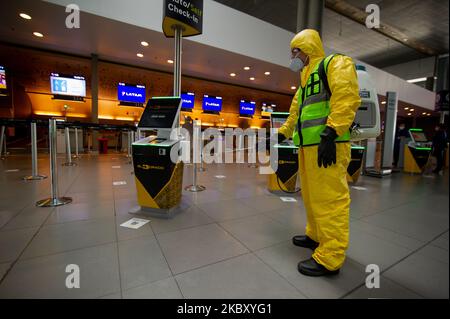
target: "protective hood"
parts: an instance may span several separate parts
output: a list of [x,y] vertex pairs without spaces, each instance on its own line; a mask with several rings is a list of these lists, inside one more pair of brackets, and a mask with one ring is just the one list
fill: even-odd
[[307,80],[317,64],[325,57],[323,46],[319,33],[315,30],[311,29],[305,29],[294,36],[291,42],[291,49],[295,48],[299,48],[303,52],[309,56],[309,64],[305,67],[301,73],[301,85],[303,88],[306,84]]

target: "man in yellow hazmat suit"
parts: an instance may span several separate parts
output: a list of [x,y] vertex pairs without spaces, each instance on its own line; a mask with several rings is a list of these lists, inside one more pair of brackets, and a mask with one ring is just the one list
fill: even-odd
[[337,274],[344,262],[349,240],[349,211],[350,201],[349,190],[346,178],[347,170],[351,157],[350,128],[354,120],[356,111],[361,103],[355,65],[351,58],[337,54],[326,57],[318,31],[307,29],[297,34],[291,41],[291,70],[301,72],[301,84],[291,104],[289,117],[278,133],[278,141],[281,142],[294,135],[294,141],[299,147],[299,173],[301,181],[302,196],[307,214],[306,236],[294,236],[293,241],[295,245],[313,249],[312,258],[298,263],[299,273],[310,276],[321,276]]

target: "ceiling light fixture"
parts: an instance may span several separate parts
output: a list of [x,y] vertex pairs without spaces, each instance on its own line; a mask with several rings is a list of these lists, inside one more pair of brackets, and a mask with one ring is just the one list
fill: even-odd
[[414,109],[412,108],[409,109],[411,110],[409,111],[414,112]]
[[256,79],[254,77],[250,77],[250,80],[253,81]]
[[413,114],[411,113],[406,114],[409,116],[410,116]]
[[421,78],[419,78],[407,80],[408,83],[417,83],[426,81],[428,79],[425,77]]
[[382,101],[381,104],[384,104],[382,105],[386,104],[386,101]]
[[268,72],[263,73],[267,76],[271,74],[271,72],[266,71]]
[[170,64],[173,64],[174,62],[174,61],[170,59],[166,61]]
[[244,70],[248,71],[249,69],[250,71],[250,67],[246,66],[245,68],[244,66]]
[[25,13],[20,13],[19,16],[24,19],[29,20],[33,19],[31,17],[31,16]]
[[292,91],[293,90],[296,90],[297,89],[296,86],[291,86]]
[[38,32],[33,32],[33,35],[37,37],[41,37],[40,38],[44,37],[44,35],[42,33]]
[[141,45],[145,47],[149,46],[149,43],[145,41],[143,41],[142,40]]
[[405,107],[404,110],[409,110],[409,108],[407,107]]
[[235,77],[237,75],[234,73],[230,73],[230,74],[231,77]]
[[137,53],[137,55],[139,58],[143,58],[145,56],[141,53]]

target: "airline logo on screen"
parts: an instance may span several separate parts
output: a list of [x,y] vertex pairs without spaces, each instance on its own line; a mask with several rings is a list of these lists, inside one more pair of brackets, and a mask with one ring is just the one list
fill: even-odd
[[194,93],[184,93],[181,95],[182,103],[182,107],[185,108],[193,108],[194,106],[194,101],[195,97]]
[[256,102],[247,102],[243,100],[241,100],[240,103],[240,114],[251,115],[253,115],[255,111]]
[[136,103],[144,103],[145,101],[145,86],[141,85],[127,85],[123,83],[119,83],[118,90],[118,99],[119,101]]
[[207,95],[205,95],[204,98],[203,105],[203,109],[209,111],[221,111],[222,103],[222,98],[220,97],[210,97]]

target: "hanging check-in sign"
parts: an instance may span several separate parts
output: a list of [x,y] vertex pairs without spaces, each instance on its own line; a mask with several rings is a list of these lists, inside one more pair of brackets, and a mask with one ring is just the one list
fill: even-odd
[[175,32],[173,26],[178,25],[183,28],[183,35],[184,37],[202,34],[203,16],[203,0],[164,0],[163,25],[163,31],[166,37],[174,37]]

